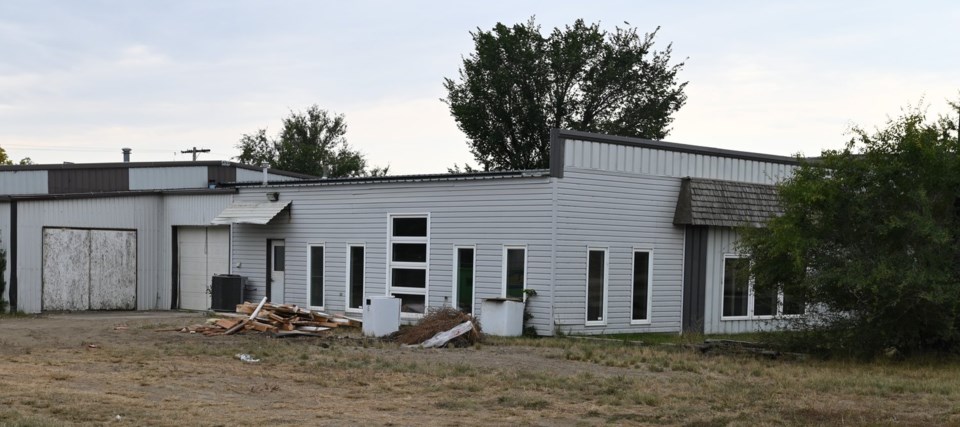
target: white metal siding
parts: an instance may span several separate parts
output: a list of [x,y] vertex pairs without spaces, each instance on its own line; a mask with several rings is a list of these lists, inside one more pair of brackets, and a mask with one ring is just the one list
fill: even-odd
[[[263,177],[262,170],[258,171],[237,167],[236,170],[236,182],[257,182],[262,181]],[[268,173],[268,179],[271,181],[291,181],[298,180],[298,178],[272,173]]]
[[656,149],[578,140],[565,140],[564,168],[572,168],[681,178],[689,177],[727,180],[754,183],[771,184],[781,180],[792,172],[795,166],[778,163],[739,159],[712,155],[695,154]]
[[48,178],[47,171],[43,170],[35,171],[0,171],[0,194],[5,195],[28,194],[48,194]]
[[[582,333],[654,332],[676,332],[680,330],[683,242],[683,228],[673,226],[672,222],[681,179],[566,168],[564,178],[558,180],[556,272],[555,287],[555,323],[563,332]],[[605,326],[585,326],[587,257],[587,247],[608,248],[608,271],[607,320]],[[634,249],[652,250],[653,263],[651,320],[649,324],[631,325],[631,298]]]
[[186,166],[184,167],[155,167],[129,168],[129,190],[162,189],[207,188],[208,182],[208,166]]
[[307,306],[306,256],[308,243],[325,243],[325,309],[341,312],[345,308],[346,250],[348,244],[364,244],[366,248],[365,283],[367,296],[385,294],[387,275],[386,251],[388,214],[430,214],[429,271],[428,305],[436,307],[452,303],[453,245],[476,245],[476,275],[475,292],[477,300],[502,296],[502,247],[506,244],[526,245],[528,250],[527,283],[540,294],[532,299],[531,308],[540,333],[551,333],[549,308],[551,282],[552,220],[552,188],[549,178],[499,179],[484,181],[389,183],[279,188],[242,188],[235,201],[266,201],[264,191],[279,192],[281,201],[292,200],[289,216],[282,215],[266,226],[238,224],[233,227],[232,261],[235,267],[233,273],[247,276],[257,292],[248,298],[261,298],[264,294],[265,255],[267,239],[286,239],[286,302]]

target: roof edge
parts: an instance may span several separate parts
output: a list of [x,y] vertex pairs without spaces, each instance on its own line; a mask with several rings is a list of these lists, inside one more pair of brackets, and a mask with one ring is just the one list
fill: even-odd
[[[421,181],[451,181],[490,178],[517,178],[550,177],[550,171],[546,169],[536,169],[532,170],[480,172],[449,174],[395,175],[372,177],[356,177],[309,179],[290,181],[268,181],[267,186],[284,186],[322,184],[367,183]],[[237,182],[220,183],[221,186],[231,188],[261,186],[265,184],[261,181]]]
[[120,197],[131,197],[155,195],[199,195],[222,194],[235,194],[238,190],[234,188],[217,188],[213,189],[164,189],[121,191],[76,193],[7,195],[0,196],[0,202],[13,201],[35,201],[48,200],[71,199],[109,198]]

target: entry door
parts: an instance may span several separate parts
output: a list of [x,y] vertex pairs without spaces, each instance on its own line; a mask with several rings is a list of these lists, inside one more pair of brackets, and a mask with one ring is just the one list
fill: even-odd
[[285,252],[285,240],[272,240],[270,245],[271,253],[270,277],[271,283],[271,290],[270,301],[276,304],[283,304],[284,288]]

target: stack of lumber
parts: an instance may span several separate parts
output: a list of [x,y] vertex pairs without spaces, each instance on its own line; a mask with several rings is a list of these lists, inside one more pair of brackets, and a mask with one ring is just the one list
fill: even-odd
[[358,327],[362,321],[341,315],[333,315],[301,308],[295,305],[267,303],[265,298],[258,304],[247,302],[236,306],[236,314],[228,313],[219,313],[220,318],[209,319],[206,325],[192,325],[181,329],[180,332],[199,333],[207,336],[218,335],[229,335],[240,332],[253,331],[270,333],[276,336],[306,335],[311,336],[322,336],[327,331],[343,327]]

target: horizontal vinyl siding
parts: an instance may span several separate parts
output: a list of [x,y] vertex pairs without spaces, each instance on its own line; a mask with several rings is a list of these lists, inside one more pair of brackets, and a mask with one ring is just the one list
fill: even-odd
[[[242,264],[232,272],[246,276],[254,290],[253,299],[262,298],[265,291],[266,239],[286,239],[285,303],[307,305],[306,256],[308,243],[323,243],[325,247],[325,310],[342,312],[345,308],[346,256],[348,244],[365,244],[365,296],[386,294],[387,268],[388,214],[430,214],[429,278],[428,303],[432,308],[451,304],[453,276],[453,245],[476,245],[475,305],[479,311],[481,299],[502,296],[502,245],[526,245],[528,249],[527,284],[539,293],[530,303],[536,325],[543,334],[551,332],[550,318],[552,186],[548,178],[461,182],[380,183],[335,186],[273,187],[268,192],[278,192],[280,200],[292,200],[289,216],[282,215],[266,226],[238,225],[233,226],[233,264]],[[237,201],[265,201],[264,189],[242,188],[236,197]]]
[[766,184],[771,184],[781,180],[792,172],[796,166],[769,162],[739,159],[710,155],[685,153],[660,149],[645,148],[578,140],[565,140],[564,163],[565,168],[588,169],[612,172],[682,178],[689,177],[715,179]]
[[0,172],[0,195],[35,194],[48,194],[48,173],[44,170],[40,171],[4,171]]
[[[680,186],[680,179],[675,178],[604,172],[567,167],[564,178],[558,180],[555,324],[564,332],[592,334],[630,332],[680,332],[683,229],[672,224],[675,206]],[[609,260],[608,273],[607,320],[605,326],[585,326],[587,247],[607,248]],[[652,249],[653,266],[651,322],[647,325],[631,325],[633,253],[634,249]]]

